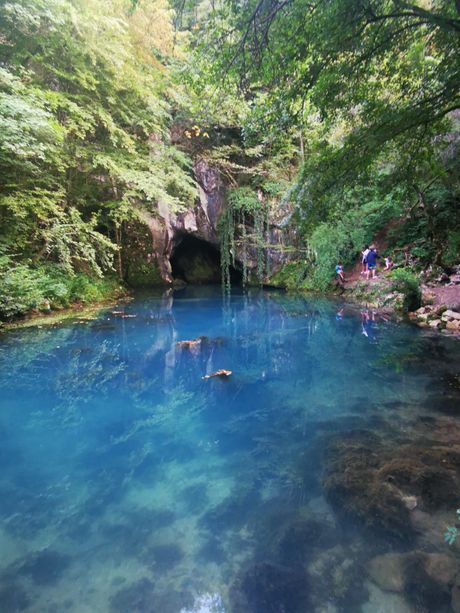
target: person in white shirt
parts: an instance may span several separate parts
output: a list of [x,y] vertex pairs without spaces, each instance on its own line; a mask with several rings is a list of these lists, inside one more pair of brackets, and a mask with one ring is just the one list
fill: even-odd
[[360,274],[366,274],[368,269],[367,264],[367,256],[370,250],[368,245],[366,245],[364,249],[361,253],[362,257],[362,270]]

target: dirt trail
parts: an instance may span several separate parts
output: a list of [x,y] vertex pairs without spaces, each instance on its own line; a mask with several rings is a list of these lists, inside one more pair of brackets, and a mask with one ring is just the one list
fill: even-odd
[[[358,260],[353,267],[345,270],[345,285],[350,287],[355,285],[359,281],[366,281],[367,278],[365,274],[361,274],[362,268],[362,263],[361,261],[362,257],[360,252]],[[382,250],[385,248],[381,241],[376,240],[372,243],[376,248],[377,252],[380,256]],[[377,269],[376,271],[377,277],[383,275],[381,274],[386,274],[381,267],[382,258],[379,260],[377,260]],[[371,276],[368,280],[371,281]]]

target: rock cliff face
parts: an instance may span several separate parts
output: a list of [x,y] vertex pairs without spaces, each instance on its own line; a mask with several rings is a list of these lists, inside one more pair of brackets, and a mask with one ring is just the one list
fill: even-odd
[[[220,240],[218,232],[218,220],[225,206],[226,188],[217,169],[209,165],[202,159],[194,164],[194,171],[199,190],[199,197],[194,207],[184,214],[171,214],[166,207],[159,204],[157,217],[141,210],[139,222],[129,222],[126,228],[126,235],[123,246],[123,268],[126,281],[133,286],[147,286],[171,284],[180,279],[189,283],[214,283],[220,281]],[[270,220],[267,255],[271,274],[275,274],[290,257],[281,250],[282,246],[295,244],[295,233],[289,229],[288,216],[283,219]],[[248,246],[246,258],[250,276],[257,268],[256,250]],[[233,272],[232,279],[237,282],[241,276],[239,271],[241,259],[237,248],[236,259],[236,268]]]

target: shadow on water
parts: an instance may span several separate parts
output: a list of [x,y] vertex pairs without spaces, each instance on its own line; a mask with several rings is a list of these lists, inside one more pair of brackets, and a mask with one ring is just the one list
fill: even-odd
[[[201,611],[235,613],[421,611],[451,611],[459,589],[460,563],[442,537],[446,526],[454,524],[460,486],[459,345],[449,338],[429,337],[410,325],[393,323],[337,302],[252,289],[223,294],[218,287],[187,287],[177,292],[141,294],[131,303],[105,311],[97,321],[4,334],[0,343],[0,440],[1,444],[0,507],[0,611],[70,611],[191,613]],[[232,370],[230,378],[201,379],[221,369]]]

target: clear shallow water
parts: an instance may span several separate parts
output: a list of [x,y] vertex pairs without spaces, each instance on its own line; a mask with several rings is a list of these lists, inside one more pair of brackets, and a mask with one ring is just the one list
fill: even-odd
[[[413,439],[447,420],[457,423],[451,413],[439,415],[440,381],[451,380],[459,363],[459,343],[424,333],[412,326],[375,320],[331,301],[288,296],[277,292],[237,291],[224,300],[219,288],[186,289],[169,295],[145,296],[102,314],[97,320],[7,333],[0,338],[0,549],[0,612],[158,612],[203,611],[295,613],[299,611],[417,611],[417,599],[384,591],[366,577],[366,561],[377,554],[406,550],[392,535],[366,529],[362,522],[341,516],[323,488],[324,452],[328,436],[364,430],[392,439],[395,431]],[[419,535],[413,547],[443,552],[442,521],[438,527],[433,519],[433,536]],[[202,376],[221,368],[233,370],[231,378],[202,380]],[[186,350],[176,342],[204,336],[199,346]],[[331,585],[331,573],[342,578]]]

